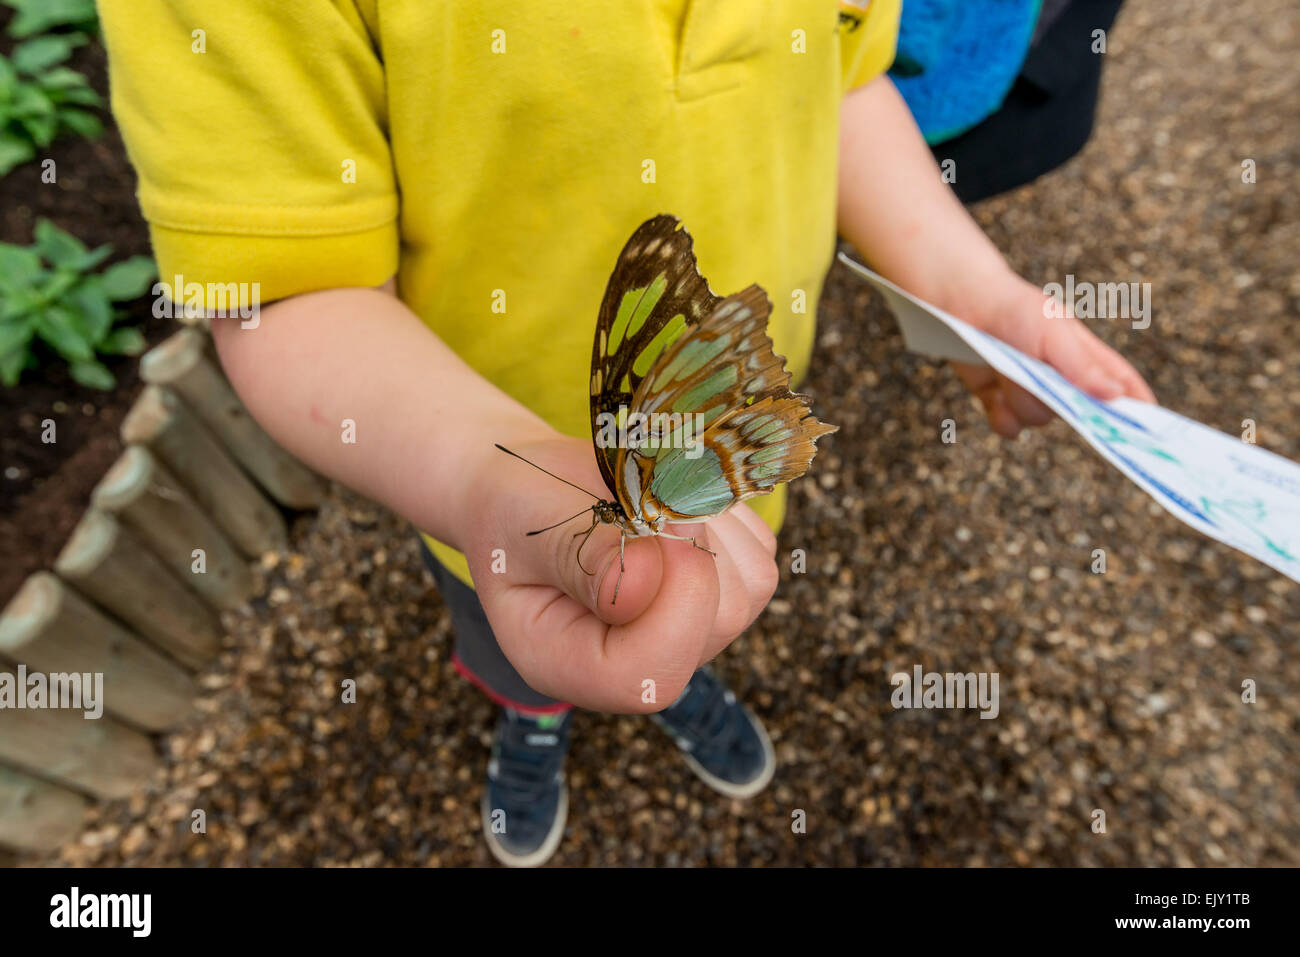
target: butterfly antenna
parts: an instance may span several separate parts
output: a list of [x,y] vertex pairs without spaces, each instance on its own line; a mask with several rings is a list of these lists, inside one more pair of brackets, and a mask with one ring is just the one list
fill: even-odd
[[583,492],[599,502],[603,500],[598,496],[584,488],[560,477],[512,451],[497,443],[493,443],[498,449],[524,462],[563,483]]
[[558,527],[578,517],[591,511],[591,508],[585,508],[566,519],[544,528],[528,532],[525,534],[529,536],[537,535]]

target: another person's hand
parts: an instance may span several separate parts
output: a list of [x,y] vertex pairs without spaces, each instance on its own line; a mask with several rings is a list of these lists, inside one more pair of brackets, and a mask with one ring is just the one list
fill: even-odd
[[[1154,403],[1154,393],[1133,366],[1068,312],[1064,316],[1043,307],[1052,300],[1026,280],[1013,276],[994,294],[953,312],[978,328],[1029,355],[1048,363],[1073,383],[1101,400],[1125,396]],[[995,432],[1012,439],[1025,427],[1044,425],[1055,417],[1050,408],[990,367],[953,362],[956,373],[980,401]]]
[[[544,694],[595,711],[640,714],[660,710],[674,701],[696,669],[719,653],[755,619],[773,595],[778,579],[775,535],[744,503],[704,525],[670,525],[672,534],[696,537],[713,555],[686,542],[657,537],[628,539],[616,605],[611,602],[620,573],[618,529],[609,525],[598,525],[583,548],[579,566],[578,547],[592,520],[588,510],[559,527],[530,537],[527,532],[553,525],[595,504],[591,498],[491,446],[494,440],[556,475],[607,498],[590,443],[549,432],[485,437],[486,453],[465,477],[472,485],[463,499],[474,507],[463,519],[458,543],[467,556],[477,593],[504,653],[532,688]],[[645,692],[653,680],[653,701]]]

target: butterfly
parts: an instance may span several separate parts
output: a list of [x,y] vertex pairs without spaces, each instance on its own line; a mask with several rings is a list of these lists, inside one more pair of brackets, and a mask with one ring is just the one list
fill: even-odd
[[[624,569],[626,538],[653,535],[687,541],[707,552],[695,539],[668,533],[668,523],[701,523],[721,515],[739,502],[804,475],[815,455],[817,438],[838,429],[815,418],[807,398],[789,391],[790,375],[765,330],[773,305],[757,283],[726,297],[717,296],[698,269],[691,236],[675,216],[658,215],[638,227],[621,251],[606,288],[598,315],[591,362],[590,409],[595,455],[610,498],[603,498],[552,473],[546,473],[590,495],[597,503],[554,525],[528,533],[535,536],[590,512],[592,521],[577,549],[580,568],[582,547],[598,525],[614,525],[620,532],[620,573],[611,603],[616,601]],[[547,471],[499,445],[500,450]]]

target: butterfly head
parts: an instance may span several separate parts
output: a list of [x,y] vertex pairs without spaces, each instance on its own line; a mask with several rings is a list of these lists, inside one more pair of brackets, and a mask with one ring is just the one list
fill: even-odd
[[627,518],[621,505],[617,502],[606,500],[600,500],[590,508],[597,522],[604,524],[620,526],[627,524]]

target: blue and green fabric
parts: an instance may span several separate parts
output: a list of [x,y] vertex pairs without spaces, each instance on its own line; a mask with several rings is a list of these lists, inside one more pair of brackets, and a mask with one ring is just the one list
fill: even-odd
[[889,73],[908,105],[928,144],[935,144],[956,137],[997,111],[1013,84],[1027,55],[1042,0],[906,0],[903,6],[895,62]]

